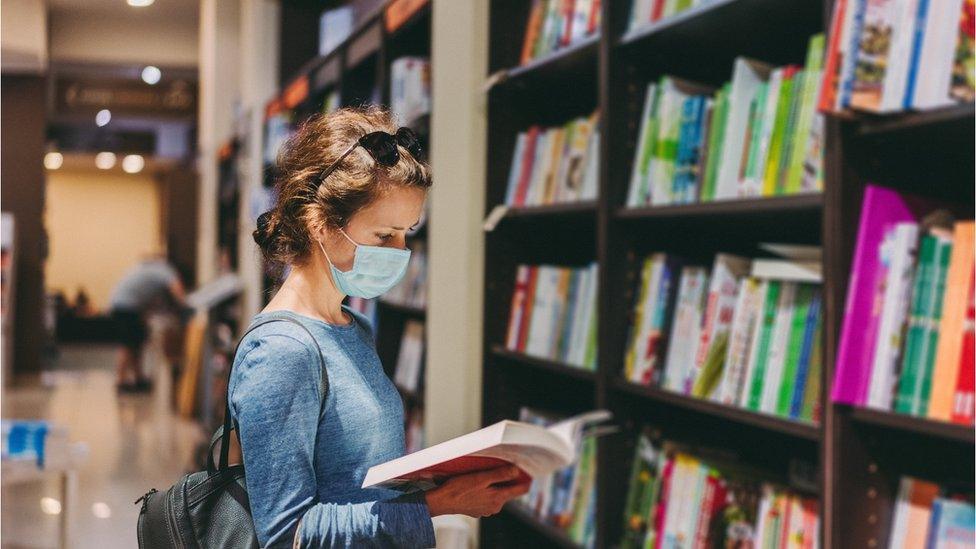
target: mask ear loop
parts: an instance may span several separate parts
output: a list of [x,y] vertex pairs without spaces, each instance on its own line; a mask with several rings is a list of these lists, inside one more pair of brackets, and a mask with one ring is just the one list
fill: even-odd
[[[335,266],[331,260],[328,254],[325,250],[324,246],[320,240],[316,240],[316,241],[326,258],[331,267]],[[343,229],[339,228],[339,232],[351,243],[358,248],[359,244],[354,241],[345,233]]]

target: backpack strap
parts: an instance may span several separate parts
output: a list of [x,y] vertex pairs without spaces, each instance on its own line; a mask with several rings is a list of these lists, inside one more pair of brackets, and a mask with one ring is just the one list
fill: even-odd
[[[217,470],[226,470],[229,466],[230,433],[237,427],[233,423],[230,408],[230,379],[235,361],[232,361],[228,372],[228,391],[225,406],[223,423],[214,434],[210,442],[207,460],[207,470],[212,473]],[[320,416],[324,409],[329,388],[329,382],[328,375],[321,349],[316,339],[304,324],[291,316],[283,315],[276,315],[251,325],[239,339],[234,353],[235,359],[241,344],[247,335],[259,327],[274,322],[290,322],[298,326],[307,333],[315,346],[318,354],[322,376],[322,382],[320,388],[321,399]],[[220,458],[216,468],[213,462],[213,450],[218,441],[220,442]]]

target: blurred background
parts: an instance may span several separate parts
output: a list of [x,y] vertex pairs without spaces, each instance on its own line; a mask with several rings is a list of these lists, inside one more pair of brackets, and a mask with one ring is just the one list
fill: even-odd
[[420,135],[435,175],[423,222],[407,238],[413,257],[404,281],[381,299],[348,301],[373,321],[378,354],[402,396],[409,452],[508,418],[543,424],[600,407],[613,412],[615,427],[577,440],[579,459],[488,520],[447,520],[437,526],[440,547],[974,547],[974,391],[973,345],[974,13],[973,0],[137,0],[0,0],[0,164],[3,447],[0,544],[4,548],[133,548],[140,496],[203,468],[209,436],[222,418],[228,370],[238,337],[280,284],[250,238],[258,215],[270,208],[278,148],[305,118],[346,106],[383,103]]

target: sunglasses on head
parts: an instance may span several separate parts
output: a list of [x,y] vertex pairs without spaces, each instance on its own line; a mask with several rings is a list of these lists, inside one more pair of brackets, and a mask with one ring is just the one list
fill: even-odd
[[403,147],[416,159],[421,159],[422,150],[418,137],[411,129],[401,126],[394,135],[381,131],[371,132],[361,137],[354,143],[331,165],[323,172],[319,179],[319,184],[326,179],[357,146],[362,146],[378,164],[388,167],[396,165],[400,158],[398,146]]

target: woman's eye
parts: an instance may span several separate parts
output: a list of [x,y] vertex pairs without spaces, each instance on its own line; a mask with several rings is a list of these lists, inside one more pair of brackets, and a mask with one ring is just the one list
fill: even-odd
[[379,234],[381,235],[377,235],[377,236],[382,242],[386,242],[393,238],[393,234]]

